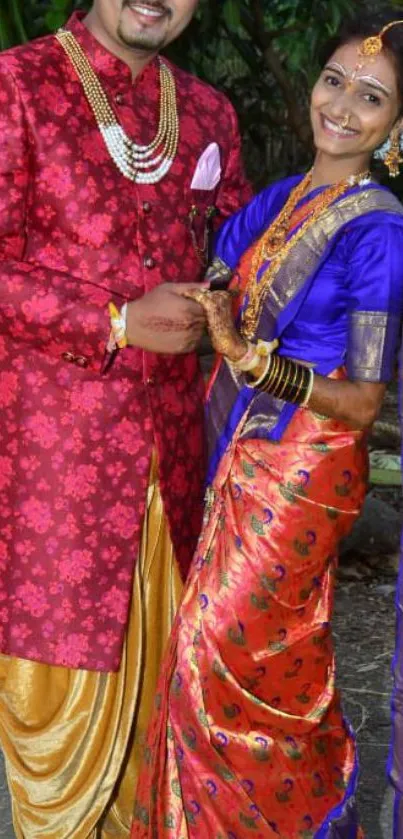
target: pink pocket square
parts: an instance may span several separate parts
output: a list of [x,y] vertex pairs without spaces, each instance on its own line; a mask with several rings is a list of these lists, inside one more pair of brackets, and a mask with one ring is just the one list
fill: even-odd
[[217,143],[212,142],[205,150],[200,157],[196,167],[191,185],[191,189],[208,191],[215,189],[221,178],[221,172],[220,151]]

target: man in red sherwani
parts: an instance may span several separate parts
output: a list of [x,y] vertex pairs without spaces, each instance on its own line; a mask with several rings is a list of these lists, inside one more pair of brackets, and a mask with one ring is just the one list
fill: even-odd
[[[129,836],[138,755],[147,722],[162,650],[200,527],[203,479],[202,383],[194,350],[205,325],[199,305],[177,294],[177,284],[202,280],[209,231],[250,197],[240,161],[240,144],[234,112],[224,96],[158,57],[160,49],[181,33],[197,7],[197,0],[96,0],[87,18],[75,14],[62,32],[0,55],[0,709],[0,741],[6,760],[18,839],[81,839]],[[115,314],[112,340],[110,310]]]

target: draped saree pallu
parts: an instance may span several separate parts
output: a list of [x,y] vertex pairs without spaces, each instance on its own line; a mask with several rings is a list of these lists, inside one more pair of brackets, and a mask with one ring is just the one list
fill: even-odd
[[[358,768],[354,737],[343,716],[335,683],[335,665],[330,626],[337,547],[358,516],[365,494],[367,470],[366,435],[343,424],[256,393],[223,361],[213,373],[208,405],[211,457],[204,525],[192,569],[172,634],[159,685],[137,792],[132,839],[277,839],[362,839],[355,803]],[[352,219],[380,209],[397,214],[402,235],[401,217],[393,199],[379,189],[354,192],[338,202],[298,244],[275,278],[256,327],[256,337],[279,338],[281,349],[291,340],[286,328],[300,317],[305,304],[311,312],[310,293],[341,232]],[[300,357],[325,375],[343,379],[349,364],[368,371],[371,366],[379,380],[385,363],[385,347],[394,345],[395,319],[374,311],[371,358],[360,349],[357,328],[349,343],[356,347],[353,362],[343,353],[312,345]],[[234,220],[224,230],[218,244],[219,270],[238,267],[233,282],[243,288],[250,269],[253,244],[276,210],[273,206],[256,228],[258,213]],[[235,230],[240,221],[248,233],[239,245]],[[368,317],[359,319],[361,334],[369,337]],[[305,215],[300,207],[294,231]],[[273,194],[277,212],[279,195]],[[318,293],[323,297],[323,277]]]

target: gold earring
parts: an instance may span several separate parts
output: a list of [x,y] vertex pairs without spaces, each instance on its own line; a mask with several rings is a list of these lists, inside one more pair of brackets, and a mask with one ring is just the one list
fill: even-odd
[[400,132],[400,126],[395,126],[392,130],[389,140],[390,140],[390,146],[389,150],[385,156],[384,162],[389,172],[389,177],[397,177],[400,172],[400,164],[403,163],[403,158],[401,153],[400,144],[401,133]]

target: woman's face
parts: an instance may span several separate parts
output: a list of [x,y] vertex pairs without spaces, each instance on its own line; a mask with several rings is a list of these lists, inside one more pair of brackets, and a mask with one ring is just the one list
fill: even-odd
[[316,149],[334,157],[350,158],[371,156],[372,152],[384,142],[399,117],[400,105],[396,71],[393,61],[385,49],[375,59],[361,58],[358,53],[359,41],[353,41],[336,50],[324,68],[313,90],[311,100],[311,119]]

